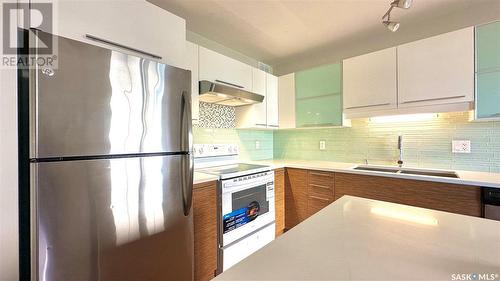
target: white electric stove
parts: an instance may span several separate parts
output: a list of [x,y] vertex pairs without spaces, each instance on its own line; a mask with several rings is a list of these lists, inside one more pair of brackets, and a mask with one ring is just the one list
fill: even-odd
[[240,163],[238,159],[239,150],[236,145],[228,144],[212,145],[194,145],[195,167],[196,171],[219,176],[218,193],[218,243],[219,247],[218,258],[218,269],[219,273],[226,270],[275,239],[274,175],[274,173],[269,166]]

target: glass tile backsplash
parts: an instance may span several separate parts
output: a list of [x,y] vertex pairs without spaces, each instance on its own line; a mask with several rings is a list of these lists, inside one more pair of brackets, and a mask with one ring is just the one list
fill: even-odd
[[[397,123],[379,123],[371,122],[367,119],[352,120],[352,128],[268,130],[209,129],[196,127],[194,131],[194,143],[237,143],[240,147],[242,160],[267,160],[271,159],[316,160],[357,163],[363,164],[367,159],[370,164],[388,164],[395,165],[399,155],[397,148],[397,135],[403,135],[403,158],[406,166],[419,167],[493,172],[500,173],[500,122],[469,122],[470,112],[460,113],[444,113],[429,121],[424,121]],[[458,154],[452,153],[451,140],[470,140],[472,153],[468,154]],[[322,140],[326,141],[326,150],[319,150],[319,143]],[[259,141],[260,148],[256,149],[255,141]]]
[[[469,122],[471,113],[467,112],[459,113],[444,113],[431,120],[414,122],[408,121],[401,123],[375,123],[365,119],[352,120],[352,128],[319,129],[315,130],[280,130],[274,132],[274,159],[286,159],[317,160],[356,163],[365,163],[365,159],[371,164],[387,164],[396,165],[399,155],[397,144],[398,135],[403,135],[403,158],[405,165],[413,167],[480,171],[500,173],[500,122]],[[452,153],[452,140],[471,140],[471,154],[460,154]],[[319,150],[319,140],[326,140],[326,150]]]
[[[250,160],[252,161],[273,159],[273,131],[269,130],[245,130],[231,129],[209,128],[193,127],[194,143],[197,144],[224,144],[228,143],[237,144],[240,149],[240,159],[245,160]],[[256,142],[259,141],[259,148],[256,148]]]

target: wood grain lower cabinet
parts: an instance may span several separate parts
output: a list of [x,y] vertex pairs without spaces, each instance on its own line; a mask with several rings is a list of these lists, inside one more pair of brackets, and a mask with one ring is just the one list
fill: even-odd
[[194,236],[194,281],[207,281],[214,278],[217,267],[217,215],[216,182],[210,182],[199,184],[194,186],[193,195]]
[[307,208],[308,216],[311,216],[330,204],[334,201],[334,173],[329,172],[313,171],[308,171],[308,199]]
[[308,171],[300,169],[287,168],[285,174],[285,227],[287,230],[290,229],[308,217],[308,211],[307,207],[308,203],[308,197],[307,192],[308,188],[307,183]]
[[274,171],[275,181],[275,213],[276,237],[280,235],[284,232],[285,226],[285,173],[284,169],[278,169]]
[[335,200],[345,195],[348,195],[390,202],[414,206],[460,214],[481,217],[481,188],[474,186],[458,185],[426,181],[421,181],[391,178],[387,177],[371,176],[340,173],[335,173]]

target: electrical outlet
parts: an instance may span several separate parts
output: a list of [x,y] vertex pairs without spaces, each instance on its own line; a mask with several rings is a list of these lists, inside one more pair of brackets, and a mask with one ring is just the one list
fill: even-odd
[[258,141],[255,141],[255,149],[258,150],[260,149],[260,141],[256,140]]
[[322,140],[323,141],[319,141],[319,149],[321,150],[325,150],[326,148],[326,141]]
[[452,152],[455,153],[471,153],[471,141],[469,140],[453,140],[452,143]]

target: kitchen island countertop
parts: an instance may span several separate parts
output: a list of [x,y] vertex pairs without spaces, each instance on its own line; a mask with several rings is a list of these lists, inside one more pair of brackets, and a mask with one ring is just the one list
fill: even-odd
[[471,274],[488,275],[489,279],[480,280],[500,280],[500,222],[467,216],[348,196],[344,196],[284,234],[265,247],[215,278],[214,280],[466,280],[461,278]]

